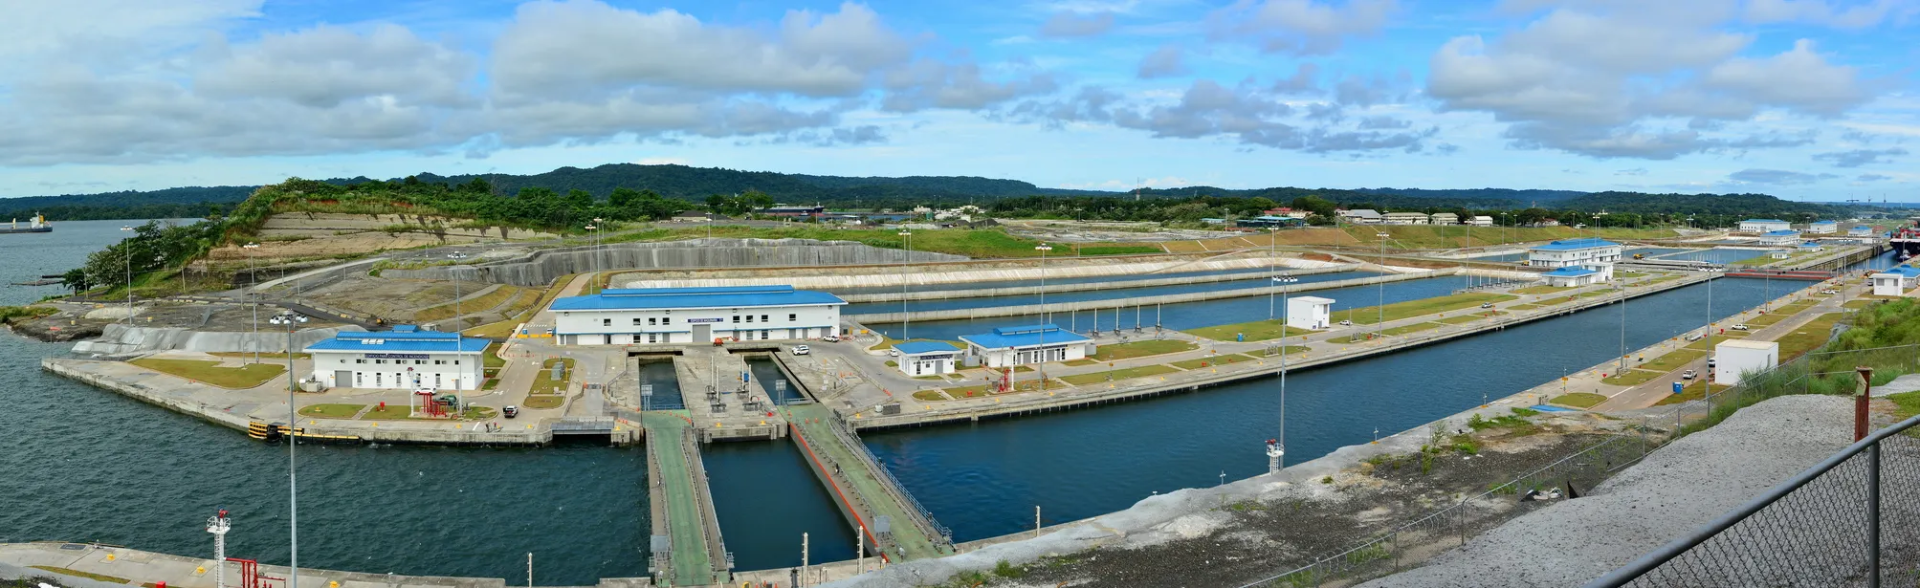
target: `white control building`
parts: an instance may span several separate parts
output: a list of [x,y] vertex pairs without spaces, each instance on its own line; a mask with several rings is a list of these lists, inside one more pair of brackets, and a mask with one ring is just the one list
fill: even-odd
[[790,286],[750,286],[732,287],[636,289],[610,289],[598,294],[559,298],[549,308],[555,315],[555,343],[561,345],[696,344],[716,341],[805,340],[840,335],[840,307],[847,302],[827,292],[796,290]]
[[489,342],[484,339],[464,337],[457,333],[422,331],[411,325],[401,325],[388,332],[341,332],[334,337],[313,344],[302,350],[312,357],[311,378],[329,388],[475,390],[484,376],[481,355]]
[[1528,265],[1552,269],[1567,268],[1590,270],[1591,274],[1569,270],[1566,274],[1578,274],[1583,283],[1607,282],[1613,278],[1614,265],[1621,260],[1622,245],[1597,238],[1581,238],[1555,241],[1529,249]]

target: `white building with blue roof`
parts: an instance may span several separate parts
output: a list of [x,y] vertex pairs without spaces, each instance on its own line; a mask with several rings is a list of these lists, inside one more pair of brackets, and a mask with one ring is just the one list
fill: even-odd
[[1848,235],[1854,237],[1870,237],[1874,235],[1874,227],[1870,225],[1862,225],[1851,226],[1848,231]]
[[1792,230],[1776,230],[1763,233],[1758,238],[1758,245],[1769,247],[1794,247],[1800,243],[1800,233]]
[[597,294],[558,298],[548,308],[555,316],[555,342],[561,345],[692,344],[726,340],[805,340],[840,335],[840,307],[847,303],[831,293],[800,290],[782,285],[770,286],[633,289],[609,289]]
[[911,341],[894,344],[893,349],[898,352],[897,367],[904,374],[913,377],[946,374],[955,372],[955,362],[962,349],[943,341]]
[[1762,233],[1773,231],[1791,230],[1791,225],[1788,221],[1777,219],[1749,219],[1738,222],[1738,232]]
[[1920,268],[1902,265],[1869,276],[1872,286],[1872,294],[1878,296],[1903,296],[1909,291],[1916,287],[1916,283],[1920,281]]
[[1838,234],[1838,222],[1830,220],[1811,222],[1807,226],[1805,232],[1809,234]]
[[[1560,275],[1567,278],[1577,273],[1583,284],[1610,281],[1613,276],[1613,266],[1621,260],[1622,245],[1597,238],[1579,238],[1555,241],[1529,248],[1528,266],[1557,270],[1568,269]],[[1574,272],[1575,268],[1588,270],[1592,273]],[[1549,281],[1553,279],[1549,271]]]
[[988,367],[1003,368],[1034,363],[1067,361],[1084,358],[1092,353],[1094,346],[1089,338],[1060,328],[1052,324],[994,328],[990,333],[960,336],[961,341],[968,344],[968,354],[978,358]]
[[302,349],[312,357],[311,379],[330,388],[476,390],[484,376],[481,354],[489,343],[486,339],[463,337],[459,333],[422,331],[412,325],[400,325],[387,332],[343,332]]

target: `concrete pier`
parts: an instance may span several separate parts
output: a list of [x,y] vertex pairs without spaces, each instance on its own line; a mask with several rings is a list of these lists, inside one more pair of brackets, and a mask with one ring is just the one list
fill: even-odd
[[713,505],[706,475],[689,418],[675,411],[653,411],[642,416],[646,437],[650,505],[653,538],[649,553],[649,565],[660,585],[681,586],[700,586],[728,583],[733,558],[725,550]]
[[827,487],[836,505],[865,538],[869,551],[894,562],[940,557],[953,553],[950,532],[936,522],[878,462],[834,411],[817,404],[798,404],[785,407],[794,439],[800,446],[808,464]]
[[995,288],[986,289],[972,288],[921,291],[854,294],[840,294],[840,298],[850,303],[888,302],[906,300],[936,300],[958,298],[991,297],[1093,291],[1264,279],[1272,275],[1285,276],[1305,276],[1355,271],[1362,269],[1359,263],[1320,268],[1283,270],[1276,273],[1249,271],[1220,274],[1166,278],[1056,284]]
[[703,442],[726,440],[759,440],[778,439],[787,432],[784,416],[773,409],[772,397],[751,378],[741,378],[750,371],[744,359],[723,348],[692,347],[688,349],[686,355],[675,357],[674,363],[681,393],[697,438]]

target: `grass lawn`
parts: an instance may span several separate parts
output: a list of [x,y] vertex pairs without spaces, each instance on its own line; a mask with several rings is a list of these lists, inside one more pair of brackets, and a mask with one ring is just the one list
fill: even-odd
[[564,395],[550,394],[530,394],[526,398],[522,407],[530,409],[544,409],[557,408],[564,404]]
[[1685,349],[1702,350],[1710,351],[1721,342],[1730,338],[1735,339],[1741,339],[1747,336],[1749,332],[1741,331],[1729,331],[1724,335],[1713,335],[1691,343],[1686,346]]
[[[1475,314],[1441,318],[1435,322],[1458,325],[1490,318],[1486,313],[1477,313]],[[1498,311],[1490,311],[1493,316],[1499,316],[1507,313]],[[1531,305],[1521,305],[1524,306],[1533,306]]]
[[1578,408],[1590,408],[1607,400],[1607,396],[1591,393],[1571,393],[1551,398],[1549,403]]
[[1877,301],[1871,300],[1852,300],[1842,304],[1843,308],[1858,310],[1875,303]]
[[356,415],[366,405],[360,404],[317,404],[299,408],[298,415],[322,418],[348,419]]
[[81,577],[97,581],[119,584],[126,584],[130,582],[129,579],[81,571],[62,567],[41,565],[35,565],[30,567],[41,570],[53,572],[65,575]]
[[492,372],[504,367],[506,360],[498,355],[502,348],[501,343],[490,343],[483,351],[483,370]]
[[1423,322],[1380,330],[1383,335],[1395,336],[1427,330],[1439,328],[1445,326],[1440,323],[1432,322]]
[[[283,352],[266,352],[264,351],[258,354],[263,363],[278,362],[283,363],[287,355]],[[207,354],[218,357],[245,358],[250,359],[256,355],[251,352],[211,352]],[[310,354],[304,353],[293,353],[294,359],[310,359]]]
[[1255,358],[1245,355],[1229,354],[1208,358],[1204,358],[1180,361],[1169,364],[1188,370],[1200,369],[1204,367],[1208,367],[1253,361]]
[[[953,399],[965,399],[971,397],[984,397],[988,395],[988,386],[984,385],[969,386],[946,388],[941,390]],[[923,391],[914,393],[914,398],[921,398],[920,395],[931,391]]]
[[219,366],[217,361],[143,358],[134,360],[128,363],[149,369],[229,389],[244,389],[256,387],[285,372],[284,366],[268,363],[250,364],[237,368]]
[[1824,345],[1828,340],[1832,326],[1846,317],[1845,313],[1826,313],[1777,340],[1780,345],[1779,352],[1780,360],[1784,362]]
[[1339,318],[1352,321],[1357,324],[1373,324],[1381,320],[1390,321],[1407,318],[1476,307],[1484,303],[1509,301],[1518,298],[1511,295],[1491,293],[1465,293],[1389,304],[1384,307],[1370,307],[1351,309],[1342,312]]
[[1507,307],[1509,310],[1518,311],[1530,311],[1545,307],[1540,304],[1523,304]]
[[[567,392],[574,367],[574,360],[570,358],[551,358],[543,362],[541,370],[537,373],[530,390],[546,393],[557,388],[562,393]],[[565,367],[560,379],[555,380],[550,377],[552,366],[558,363],[563,363]]]
[[376,407],[365,414],[361,416],[361,420],[405,420],[411,418],[410,407],[406,405],[402,405],[388,404],[384,410]]
[[[459,301],[457,311],[469,314],[489,310],[521,294],[521,289],[514,286],[502,285],[484,295],[470,300]],[[415,313],[414,320],[421,322],[428,322],[454,318],[457,305],[449,303],[424,309]]]
[[1896,404],[1895,416],[1902,421],[1920,413],[1920,391],[1915,391],[1889,395],[1884,398]]
[[1144,366],[1092,373],[1067,376],[1060,378],[1070,384],[1081,385],[1089,385],[1108,381],[1109,377],[1113,380],[1120,380],[1158,375],[1175,372],[1173,368],[1163,365],[1149,365]]
[[1095,365],[1101,362],[1091,359],[1084,359],[1078,359],[1062,362],[1064,365],[1077,367]]
[[1646,276],[1647,274],[1643,272],[1631,271],[1616,271],[1614,275],[1617,278],[1637,278]]
[[1199,328],[1184,331],[1194,335],[1220,341],[1235,341],[1237,335],[1244,334],[1246,341],[1268,340],[1288,336],[1298,336],[1320,332],[1310,330],[1285,327],[1281,319],[1274,319]]
[[1643,364],[1637,367],[1643,369],[1663,372],[1670,372],[1686,364],[1699,359],[1707,355],[1707,351],[1694,350],[1682,348],[1668,353]]
[[1198,345],[1187,341],[1169,340],[1145,340],[1126,343],[1100,346],[1090,359],[1096,362],[1117,360],[1189,351],[1198,349]]
[[[578,274],[567,274],[556,279],[537,300],[518,315],[507,320],[469,329],[463,333],[469,336],[502,339],[512,336],[517,325],[530,321],[542,308],[547,307]],[[520,302],[516,299],[515,304]]]
[[1516,294],[1553,294],[1568,291],[1576,288],[1570,287],[1536,286],[1528,287],[1511,290],[1510,292]]
[[944,395],[941,391],[935,390],[923,390],[912,393],[912,397],[917,400],[932,402],[941,402],[950,400],[950,398]]
[[1627,373],[1613,375],[1602,380],[1604,384],[1623,386],[1631,386],[1641,384],[1665,376],[1665,372],[1659,372],[1635,369],[1630,369]]
[[[1685,385],[1681,394],[1670,394],[1662,398],[1655,406],[1675,404],[1703,398],[1707,384],[1704,378],[1697,379],[1692,383]],[[1731,385],[1712,384],[1712,390],[1716,393],[1732,387]]]

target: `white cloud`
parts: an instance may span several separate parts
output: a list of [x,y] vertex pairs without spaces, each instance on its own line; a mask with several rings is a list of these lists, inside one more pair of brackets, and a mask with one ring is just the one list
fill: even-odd
[[340,27],[324,25],[290,34],[266,35],[257,44],[236,50],[220,42],[201,50],[198,57],[206,62],[196,74],[193,85],[195,92],[213,98],[258,98],[284,100],[315,108],[326,108],[370,97],[391,97],[402,103],[452,106],[470,101],[461,87],[474,73],[471,56],[416,38],[410,30],[386,23],[363,35]]
[[1137,69],[1138,77],[1145,79],[1183,75],[1188,71],[1183,61],[1183,55],[1180,47],[1173,45],[1165,45],[1146,56],[1140,63]]
[[677,157],[648,157],[635,160],[630,162],[639,165],[690,165],[689,160]]
[[1234,4],[1213,12],[1208,18],[1213,35],[1219,38],[1244,38],[1259,44],[1263,51],[1312,55],[1329,53],[1340,47],[1343,37],[1376,34],[1399,8],[1395,0],[1347,0],[1342,4],[1324,3],[1314,0],[1237,0]]
[[1041,36],[1056,38],[1073,38],[1100,35],[1112,29],[1115,19],[1111,12],[1101,12],[1089,14],[1070,12],[1059,12],[1050,17],[1043,24],[1040,31]]
[[1876,26],[1890,19],[1904,19],[1916,13],[1916,6],[1896,0],[1874,0],[1866,3],[1849,6],[1840,6],[1826,0],[1748,0],[1743,16],[1746,21],[1755,23],[1800,22],[1824,25],[1842,29],[1860,29]]
[[1793,49],[1764,59],[1734,59],[1715,66],[1705,75],[1705,84],[1763,103],[1829,116],[1838,114],[1865,102],[1872,95],[1858,79],[1858,72],[1854,67],[1832,65],[1813,51],[1813,42],[1803,39],[1796,42]]

